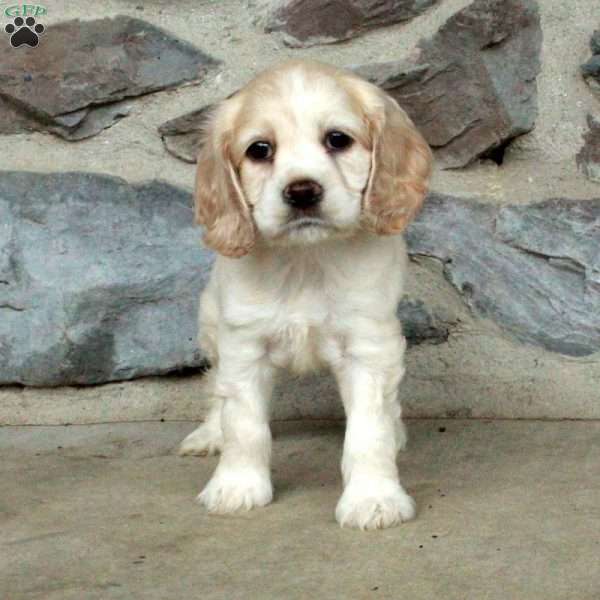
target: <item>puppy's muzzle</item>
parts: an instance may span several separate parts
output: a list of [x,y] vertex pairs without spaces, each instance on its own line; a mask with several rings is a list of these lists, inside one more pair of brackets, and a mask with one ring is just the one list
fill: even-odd
[[302,210],[313,208],[323,199],[323,189],[320,184],[313,180],[300,180],[292,182],[285,187],[282,194],[284,202],[294,208]]

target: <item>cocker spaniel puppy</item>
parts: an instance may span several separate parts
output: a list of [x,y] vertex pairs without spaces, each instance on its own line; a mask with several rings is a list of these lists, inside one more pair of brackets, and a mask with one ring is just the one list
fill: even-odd
[[219,253],[209,282],[202,295],[200,313],[201,345],[212,364],[213,403],[205,422],[182,442],[180,454],[221,453],[219,465],[198,499],[210,512],[225,513],[267,505],[273,498],[270,470],[271,436],[269,425],[269,401],[277,369],[286,367],[298,373],[326,366],[335,374],[347,417],[342,464],[344,490],[334,514],[341,525],[367,529],[388,527],[414,517],[416,505],[400,484],[395,454],[406,441],[396,392],[404,373],[403,358],[406,345],[395,310],[402,295],[407,256],[401,233],[418,211],[426,193],[432,162],[431,150],[404,111],[383,91],[349,72],[312,61],[290,61],[265,72],[217,107],[208,123],[204,143],[198,160],[195,199],[197,221],[204,226],[204,243]]

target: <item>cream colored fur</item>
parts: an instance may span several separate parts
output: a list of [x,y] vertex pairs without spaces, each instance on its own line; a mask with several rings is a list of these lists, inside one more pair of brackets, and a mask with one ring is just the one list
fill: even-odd
[[[337,379],[347,418],[342,464],[344,489],[335,513],[340,525],[366,529],[387,527],[414,517],[414,503],[400,484],[396,464],[396,452],[406,442],[396,390],[404,374],[403,357],[406,344],[395,312],[402,293],[407,260],[401,231],[416,214],[424,197],[431,165],[431,152],[402,109],[379,89],[349,73],[313,62],[291,61],[264,73],[219,107],[210,122],[198,164],[196,203],[198,220],[205,226],[205,243],[220,253],[200,304],[201,345],[212,362],[213,405],[205,423],[182,442],[181,454],[222,453],[216,470],[198,498],[210,512],[225,513],[266,505],[274,498],[270,475],[271,436],[269,426],[269,402],[276,372],[283,367],[298,373],[328,367]],[[281,199],[284,187],[299,178],[317,181],[325,191],[317,213],[309,218],[300,217]],[[272,161],[254,161],[244,154],[249,145],[258,139],[270,142],[275,149]],[[350,148],[334,153],[325,148],[324,137],[330,130],[343,131],[354,140]]]

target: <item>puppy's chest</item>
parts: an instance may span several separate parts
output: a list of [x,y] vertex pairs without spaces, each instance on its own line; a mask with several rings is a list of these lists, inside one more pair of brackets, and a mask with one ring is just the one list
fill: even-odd
[[269,358],[275,366],[286,368],[296,373],[303,373],[308,371],[317,370],[334,361],[341,355],[342,349],[343,337],[336,325],[336,314],[335,307],[318,294],[308,296],[302,295],[286,306],[280,307],[274,315],[267,333],[267,350]]

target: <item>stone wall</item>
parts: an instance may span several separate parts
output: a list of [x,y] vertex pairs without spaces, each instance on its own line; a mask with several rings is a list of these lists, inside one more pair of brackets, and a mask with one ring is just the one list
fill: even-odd
[[[556,0],[392,0],[374,3],[366,0],[244,0],[153,2],[114,0],[81,7],[65,2],[47,3],[48,13],[27,24],[1,16],[9,24],[0,76],[0,423],[90,422],[135,419],[202,418],[205,359],[195,345],[197,296],[206,279],[214,257],[198,244],[199,232],[191,223],[191,198],[198,133],[206,108],[235,91],[256,72],[286,57],[311,57],[350,68],[385,88],[407,109],[435,151],[437,164],[429,200],[407,235],[412,260],[409,293],[398,308],[410,346],[402,395],[408,416],[600,418],[600,60],[600,14],[592,0],[580,1],[576,9]],[[285,381],[276,392],[274,418],[339,417],[342,412],[330,377]]]

